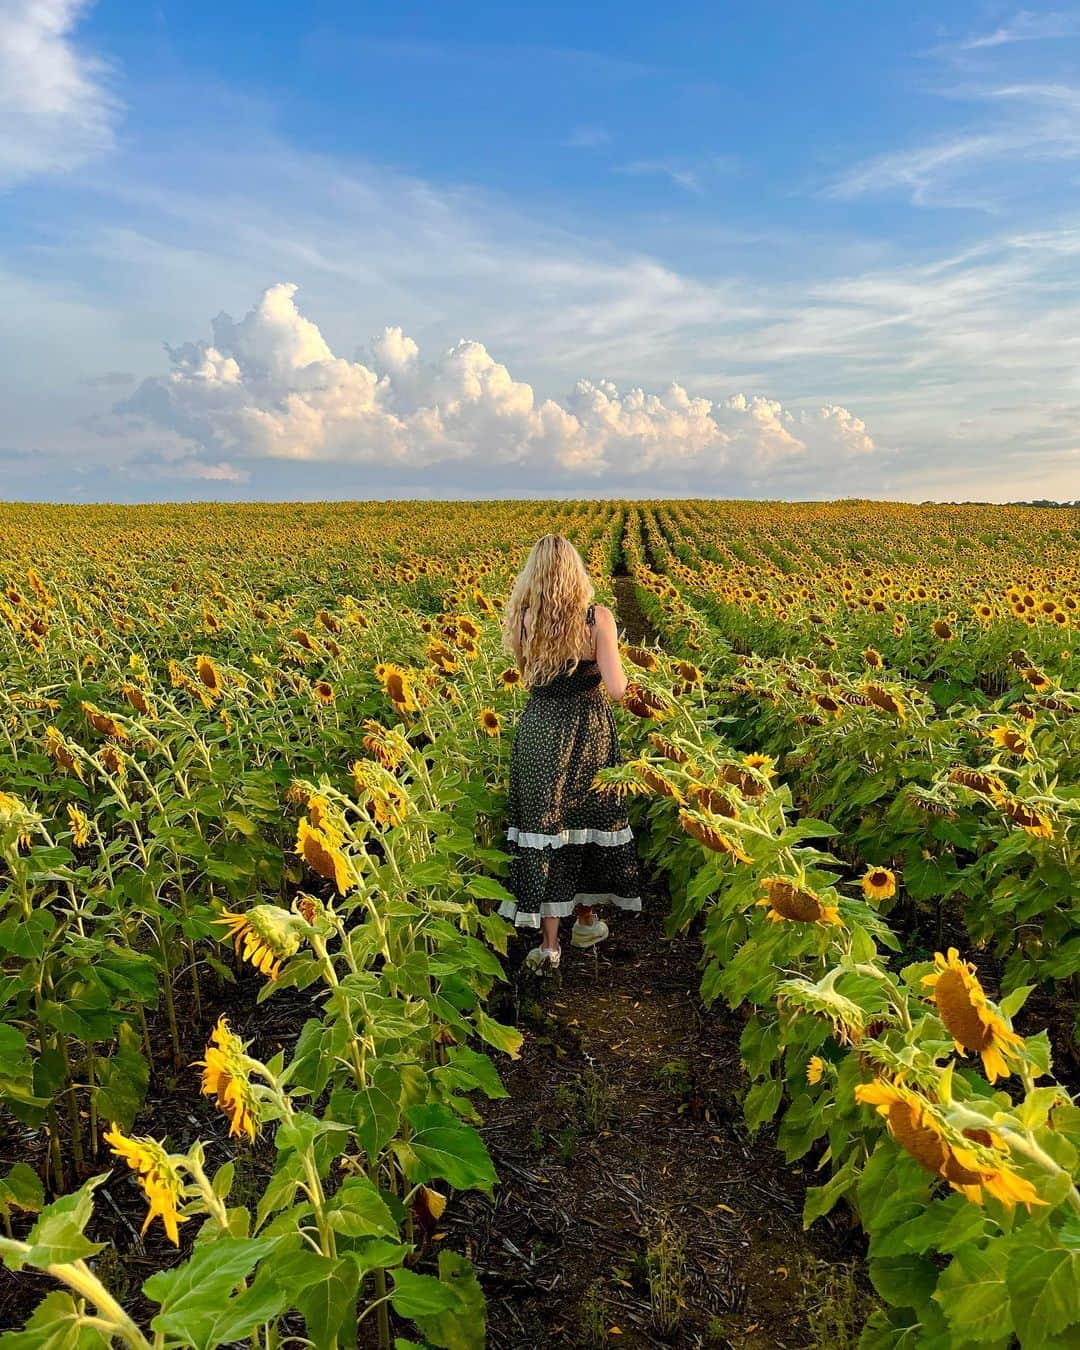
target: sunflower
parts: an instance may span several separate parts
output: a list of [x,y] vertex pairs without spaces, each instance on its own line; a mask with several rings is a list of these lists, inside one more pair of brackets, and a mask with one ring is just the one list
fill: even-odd
[[676,764],[683,764],[688,762],[689,756],[680,748],[657,732],[650,732],[647,736],[649,743],[665,758]]
[[443,642],[433,641],[428,644],[426,651],[428,658],[436,668],[444,674],[450,674],[455,673],[461,669],[461,663],[456,658],[454,654]]
[[107,743],[98,753],[97,757],[101,764],[109,774],[121,781],[126,778],[127,764],[121,751],[113,745]]
[[220,671],[213,659],[207,655],[201,653],[196,659],[196,668],[199,681],[207,691],[211,699],[217,698],[222,694],[224,686]]
[[701,808],[710,813],[730,819],[739,819],[738,807],[731,799],[724,786],[705,783],[691,783],[687,790],[690,798],[697,802]]
[[364,803],[367,812],[377,825],[391,827],[398,825],[405,819],[409,804],[408,796],[389,770],[373,761],[356,760],[351,766],[358,798]]
[[393,770],[398,766],[408,751],[408,743],[400,732],[384,726],[374,719],[366,719],[363,724],[364,736],[362,742],[364,748],[384,769]]
[[133,684],[125,684],[122,688],[123,695],[134,710],[144,716],[153,716],[153,706],[145,692]]
[[110,1129],[102,1135],[114,1154],[126,1161],[129,1167],[138,1174],[138,1181],[149,1203],[148,1211],[141,1230],[144,1235],[154,1217],[160,1217],[167,1236],[174,1245],[179,1246],[178,1225],[188,1220],[177,1212],[183,1195],[183,1182],[172,1160],[159,1141],[146,1137],[125,1137],[114,1121]]
[[775,763],[774,758],[759,752],[752,752],[743,756],[742,763],[750,769],[755,769],[770,778],[775,772]]
[[659,660],[654,652],[635,646],[626,646],[625,651],[626,658],[640,668],[653,673],[660,668]]
[[510,688],[519,684],[521,679],[520,671],[515,667],[509,667],[500,674],[499,678],[504,688]]
[[314,871],[325,879],[334,881],[341,895],[345,895],[357,885],[349,860],[341,850],[339,835],[330,835],[311,825],[307,819],[302,817],[299,823],[295,850]]
[[879,669],[883,667],[884,663],[881,653],[871,646],[867,646],[862,652],[862,658],[865,664],[870,668],[875,669]]
[[948,780],[997,801],[1004,798],[1007,791],[1005,783],[999,776],[966,766],[956,766],[949,772]]
[[979,1139],[952,1130],[931,1103],[919,1093],[878,1076],[872,1083],[857,1085],[854,1092],[856,1101],[873,1106],[886,1121],[890,1135],[925,1169],[942,1177],[971,1203],[981,1204],[985,1193],[995,1196],[1009,1209],[1020,1203],[1030,1210],[1031,1204],[1044,1204],[1028,1181],[1011,1170],[998,1150],[991,1150]]
[[243,1043],[229,1028],[226,1016],[220,1015],[203,1060],[194,1062],[196,1067],[202,1067],[201,1094],[216,1097],[216,1104],[230,1120],[230,1137],[245,1134],[253,1141],[257,1132],[259,1117],[258,1103],[253,1091]]
[[732,764],[726,764],[719,767],[718,774],[723,781],[735,787],[744,797],[755,797],[764,796],[767,790],[765,786],[750,768]]
[[948,621],[942,617],[933,621],[931,625],[931,631],[934,636],[942,641],[949,641],[953,639],[954,635],[953,631]]
[[591,788],[603,796],[609,796],[621,800],[634,795],[646,795],[650,788],[637,776],[631,761],[615,766],[607,766],[598,771],[591,784]]
[[894,873],[887,868],[870,866],[860,879],[863,892],[867,900],[879,901],[892,898],[896,893],[896,881]]
[[7,835],[9,840],[13,838],[17,847],[29,848],[32,838],[32,831],[41,825],[41,821],[36,812],[14,795],[0,791],[0,835]]
[[904,704],[900,698],[886,689],[882,685],[872,682],[867,682],[860,685],[860,690],[873,705],[885,711],[893,714],[903,721],[906,715]]
[[295,920],[289,912],[276,905],[265,903],[254,906],[242,914],[223,909],[221,917],[212,921],[227,927],[234,942],[234,949],[238,954],[243,943],[243,959],[249,962],[262,973],[276,980],[280,971],[281,962],[295,954],[300,945],[300,936]]
[[66,808],[71,828],[72,842],[77,846],[84,846],[88,842],[90,834],[90,821],[81,809],[73,803],[68,803]]
[[687,686],[694,687],[701,685],[703,678],[703,673],[696,665],[683,661],[678,661],[675,668],[678,674]]
[[127,734],[121,723],[111,715],[103,712],[93,704],[87,701],[81,701],[80,706],[81,710],[88,723],[101,734],[120,740],[127,740]]
[[380,679],[387,694],[401,713],[417,711],[419,707],[413,686],[411,673],[395,665],[388,663],[382,667],[383,672]]
[[825,1063],[821,1056],[816,1055],[812,1055],[808,1061],[806,1071],[806,1077],[808,1084],[815,1085],[821,1081],[825,1067]]
[[994,744],[1010,753],[1026,759],[1031,757],[1031,749],[1027,736],[1022,732],[1004,725],[999,725],[990,729],[988,735]]
[[1051,686],[1051,682],[1047,676],[1036,668],[1032,666],[1028,666],[1021,671],[1022,678],[1037,691],[1041,691]]
[[45,751],[49,758],[61,768],[68,772],[73,772],[79,780],[83,781],[83,771],[81,763],[77,760],[58,728],[54,726],[48,726],[45,733]]
[[486,707],[479,711],[477,719],[478,724],[486,733],[489,737],[497,737],[501,734],[502,726],[500,715],[493,709]]
[[1040,838],[1053,838],[1054,832],[1053,822],[1048,816],[1016,798],[1006,797],[998,803],[1012,822],[1033,836]]
[[312,691],[314,696],[318,702],[324,705],[330,705],[334,703],[335,695],[332,684],[324,679],[319,679],[314,682],[312,686]]
[[630,681],[619,704],[640,718],[655,718],[659,721],[671,711],[670,706],[658,695],[636,682]]
[[771,876],[761,882],[767,896],[756,902],[757,906],[768,906],[766,917],[773,922],[791,921],[803,923],[819,922],[828,925],[839,925],[841,921],[837,907],[826,903],[813,891],[798,886],[790,878]]
[[1016,1055],[1016,1047],[1024,1047],[1023,1039],[1009,1028],[1001,1017],[990,1005],[975,973],[974,964],[960,960],[957,948],[950,947],[946,956],[935,952],[934,962],[938,969],[923,978],[922,983],[932,990],[935,1005],[960,1054],[970,1051],[980,1053],[988,1080],[992,1083],[1012,1072],[1005,1060]]
[[650,791],[656,795],[670,797],[681,805],[685,800],[679,789],[662,771],[642,756],[630,761],[630,766]]
[[724,853],[743,863],[750,863],[752,860],[732,837],[722,831],[702,814],[685,810],[679,810],[679,823],[684,832],[711,851]]

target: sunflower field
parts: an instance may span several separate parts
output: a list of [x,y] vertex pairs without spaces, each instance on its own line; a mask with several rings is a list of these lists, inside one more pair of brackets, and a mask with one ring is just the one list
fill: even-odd
[[499,641],[501,607],[535,537],[558,530],[576,542],[606,604],[632,595],[650,635],[623,652],[632,683],[617,712],[627,762],[599,775],[603,790],[627,797],[645,862],[671,891],[670,934],[691,927],[701,938],[701,999],[740,1011],[747,1126],[771,1126],[787,1159],[816,1168],[804,1224],[846,1204],[866,1234],[868,1274],[883,1303],[862,1334],[863,1347],[1080,1346],[1080,812],[1080,515],[1076,511],[852,502],[799,504],[693,501],[0,507],[0,1248],[7,1280],[29,1290],[25,1327],[0,1335],[0,1347],[366,1346],[466,1350],[485,1345],[485,1293],[466,1255],[443,1244],[439,1219],[457,1191],[491,1192],[500,1183],[480,1132],[483,1100],[505,1095],[499,1066],[519,1054],[522,1033],[490,1015],[491,992],[510,977],[502,819],[510,736],[525,695]]

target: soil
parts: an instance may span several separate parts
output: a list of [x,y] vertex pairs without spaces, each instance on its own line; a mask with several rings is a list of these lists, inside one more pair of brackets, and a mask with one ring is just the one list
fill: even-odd
[[[750,1138],[739,1102],[747,1085],[737,1054],[741,1018],[723,1009],[704,1010],[698,994],[700,944],[694,935],[664,936],[668,896],[654,887],[641,915],[615,915],[609,940],[590,953],[565,944],[562,968],[552,977],[519,975],[514,1006],[494,1010],[505,1021],[516,1015],[526,1036],[520,1059],[502,1070],[509,1097],[489,1104],[481,1129],[501,1180],[493,1201],[476,1194],[456,1195],[443,1218],[444,1240],[474,1260],[488,1300],[489,1344],[494,1350],[540,1346],[710,1346],[757,1350],[816,1345],[814,1299],[804,1289],[851,1286],[847,1310],[855,1343],[856,1323],[872,1302],[861,1272],[863,1239],[843,1206],[803,1233],[800,1213],[813,1162],[788,1166],[767,1129]],[[661,1309],[665,1295],[675,1312],[665,1328]]]

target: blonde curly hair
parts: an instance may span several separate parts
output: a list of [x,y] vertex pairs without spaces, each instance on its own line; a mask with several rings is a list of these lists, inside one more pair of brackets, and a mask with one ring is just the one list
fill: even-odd
[[[585,617],[595,589],[577,548],[562,535],[548,533],[535,542],[512,589],[502,621],[503,649],[512,654],[526,688],[544,684],[561,672],[571,673],[577,666],[590,642]],[[524,632],[523,619],[526,608],[529,612],[529,632]]]

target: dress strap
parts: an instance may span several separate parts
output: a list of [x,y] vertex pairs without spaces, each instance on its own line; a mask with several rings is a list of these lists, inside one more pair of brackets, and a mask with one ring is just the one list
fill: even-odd
[[592,626],[594,622],[595,612],[595,604],[589,604],[586,614],[586,622],[587,626]]

